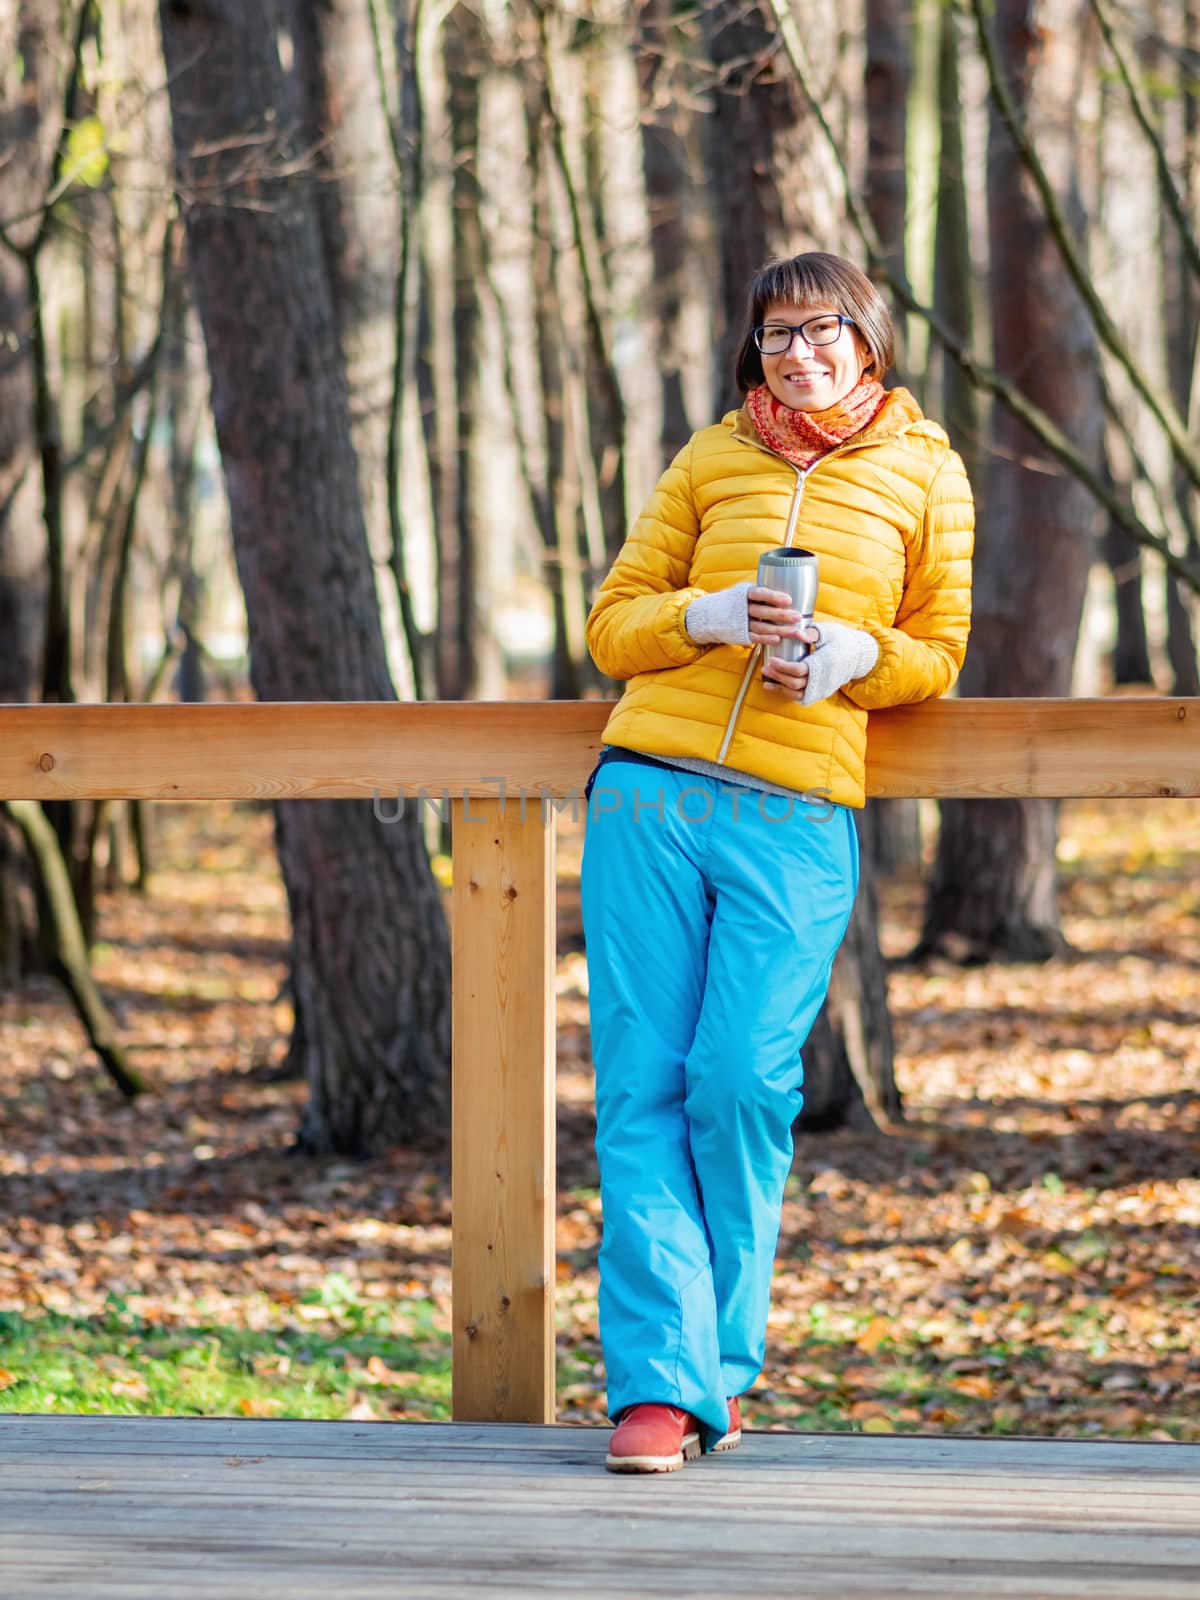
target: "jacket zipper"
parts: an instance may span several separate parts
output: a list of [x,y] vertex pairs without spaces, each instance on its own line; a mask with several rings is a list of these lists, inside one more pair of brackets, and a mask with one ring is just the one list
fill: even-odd
[[[823,465],[835,456],[848,453],[863,446],[857,441],[851,440],[820,457],[806,469],[795,467],[797,483],[786,526],[784,546],[792,546],[805,484],[808,476],[817,465]],[[759,644],[754,646],[737,693],[717,757],[717,764],[723,764],[736,727],[736,723],[756,665],[763,647]],[[746,442],[779,460],[785,459],[760,441],[742,438]]]
[[[763,648],[761,644],[755,644],[747,663],[739,689],[736,696],[717,757],[717,764],[724,764],[744,699]],[[806,480],[811,468],[803,469],[796,467],[797,481],[788,517],[783,545],[787,547],[793,544]]]

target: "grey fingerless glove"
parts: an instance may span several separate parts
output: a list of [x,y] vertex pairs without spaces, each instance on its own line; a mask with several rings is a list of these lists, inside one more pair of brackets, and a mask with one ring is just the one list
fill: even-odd
[[807,659],[809,671],[807,685],[800,703],[812,705],[828,697],[848,683],[867,676],[877,664],[880,652],[878,643],[870,633],[844,624],[824,621],[814,624],[820,635],[819,643],[814,645]]
[[703,595],[692,601],[687,607],[684,614],[685,629],[696,644],[725,644],[750,645],[748,593],[753,584],[749,582],[742,582],[720,591]]

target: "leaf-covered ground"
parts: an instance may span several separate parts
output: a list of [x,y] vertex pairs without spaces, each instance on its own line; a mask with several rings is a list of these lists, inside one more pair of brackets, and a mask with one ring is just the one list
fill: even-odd
[[[1195,857],[1200,803],[1067,805],[1060,844],[1066,929],[1075,955],[1048,965],[893,971],[891,992],[908,1125],[900,1134],[812,1136],[801,1142],[786,1201],[765,1369],[745,1406],[751,1426],[1200,1439],[1200,885]],[[96,970],[153,1092],[127,1107],[99,1072],[58,989],[46,982],[0,1002],[0,1408],[408,1418],[448,1414],[449,1198],[446,1170],[403,1150],[367,1163],[311,1162],[288,1153],[304,1090],[278,1075],[291,1015],[283,993],[286,915],[263,810],[159,807],[159,867],[148,899],[126,894],[105,900]],[[594,1311],[599,1211],[591,1138],[586,979],[576,916],[580,831],[564,823],[560,840],[558,1300],[561,1414],[566,1421],[600,1421],[604,1402]],[[920,898],[913,883],[886,890],[885,948],[897,957],[911,944]]]

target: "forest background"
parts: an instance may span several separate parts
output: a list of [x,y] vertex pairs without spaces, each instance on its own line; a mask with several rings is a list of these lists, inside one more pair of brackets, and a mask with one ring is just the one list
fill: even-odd
[[[863,0],[822,12],[796,3],[353,0],[0,0],[0,701],[576,697],[610,695],[582,645],[587,606],[638,507],[673,450],[733,401],[730,360],[747,279],[771,255],[830,248],[867,264],[896,309],[898,373],[967,459],[979,506],[975,623],[961,689],[965,694],[1198,693],[1200,6],[1193,0],[1120,7],[1107,0]],[[10,803],[0,815],[0,991],[11,1248],[0,1255],[13,1404],[181,1406],[126,1369],[154,1322],[170,1366],[211,1348],[245,1374],[286,1372],[308,1324],[333,1321],[316,1362],[338,1404],[351,1370],[403,1396],[438,1393],[444,1296],[416,1258],[438,1251],[450,1061],[445,829],[414,811],[387,827],[367,804],[295,802],[179,828],[143,805]],[[938,1385],[953,1380],[976,1429],[1044,1426],[1045,1395],[1021,1363],[1080,1321],[1094,1389],[1140,1401],[1064,1425],[1180,1435],[1197,1378],[1181,1354],[1196,1259],[1173,1232],[1199,1205],[1192,1158],[1197,1052],[1176,1040],[1198,1019],[1170,996],[1195,965],[1195,903],[1179,833],[1123,815],[1126,857],[1094,823],[1045,801],[870,805],[861,828],[870,871],[807,1062],[806,1114],[830,1195],[895,1166],[946,1216],[907,1332],[881,1284],[870,1304],[835,1309],[799,1272],[788,1334],[822,1352],[849,1349],[860,1373],[825,1409],[815,1366],[800,1409],[761,1415],[884,1427],[961,1425]],[[949,985],[962,1033],[987,1037],[985,990],[1032,1014],[1047,993],[1077,993],[1080,950],[1104,948],[1113,904],[1134,915],[1120,863],[1155,887],[1174,934],[1148,933],[1112,983],[1109,1032],[1046,1045],[1027,1101],[1051,1119],[1131,1104],[1148,1071],[1128,1040],[1167,1027],[1153,1112],[1132,1117],[1128,1149],[1082,1160],[1071,1214],[1046,1220],[1067,1178],[1010,1150],[965,1166],[939,1099],[986,1106],[978,1065],[924,1049]],[[307,1323],[278,1281],[203,1331],[194,1300],[161,1293],[166,1212],[214,1186],[213,1157],[228,1165],[224,1216],[201,1254],[247,1250],[299,1181],[306,1237],[340,1184],[357,1196],[347,1239],[381,1239],[409,1273],[412,1306],[367,1305],[357,1270],[296,1267]],[[147,948],[200,949],[172,917],[184,903],[247,974],[228,998],[260,997],[259,1019],[212,1061],[185,1024],[195,997],[177,980],[173,1052],[120,993],[145,990]],[[1054,1339],[1014,1288],[1004,1327],[968,1293],[960,1329],[932,1313],[947,1262],[983,1281],[989,1231],[1038,1273]],[[585,1139],[567,1129],[564,1218],[572,1345],[588,1351],[596,1217]],[[559,970],[568,1110],[586,1073],[586,982],[567,885]],[[181,860],[270,860],[279,867],[232,883],[276,919],[249,937],[233,906],[182,886]],[[89,1381],[37,1380],[43,1344],[117,1362],[130,1394]],[[90,1213],[77,1151],[100,1139],[134,1187]],[[265,1116],[258,1144],[221,1147],[202,1103],[250,1117],[249,1095]],[[881,1222],[865,1189],[845,1235],[914,1231],[904,1203]],[[261,1188],[289,1118],[309,1177],[275,1171],[275,1206]],[[179,1117],[203,1176],[159,1175]],[[585,1416],[599,1391],[594,1347],[576,1399]],[[78,1025],[45,975],[65,977]]]

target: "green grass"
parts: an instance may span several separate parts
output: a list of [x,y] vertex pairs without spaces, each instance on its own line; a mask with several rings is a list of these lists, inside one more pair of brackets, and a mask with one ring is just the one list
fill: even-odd
[[365,1405],[381,1418],[440,1419],[450,1415],[450,1336],[434,1328],[432,1303],[407,1301],[398,1306],[367,1306],[347,1296],[336,1274],[302,1302],[310,1321],[295,1307],[264,1305],[258,1329],[198,1321],[188,1327],[147,1321],[114,1296],[100,1316],[0,1314],[0,1408],[14,1412],[167,1415],[247,1415],[336,1420]]
[[[201,1305],[185,1323],[145,1315],[119,1296],[110,1296],[102,1313],[90,1315],[0,1313],[0,1412],[283,1417],[313,1419],[445,1420],[450,1416],[450,1337],[434,1301],[416,1296],[364,1301],[346,1275],[334,1271],[298,1301],[247,1301],[236,1324]],[[1115,1436],[1189,1437],[1185,1416],[1150,1406],[1146,1382],[1123,1385],[1119,1401],[1147,1409],[1106,1429],[1098,1408],[1112,1405],[1104,1384],[1111,1375],[1101,1307],[1075,1309],[1063,1318],[1073,1349],[1055,1352],[1036,1342],[976,1337],[966,1380],[918,1326],[876,1338],[864,1351],[861,1337],[877,1320],[864,1310],[817,1302],[797,1321],[789,1364],[805,1374],[798,1393],[789,1384],[748,1394],[745,1407],[750,1426],[782,1426],[805,1430],[921,1432],[928,1427],[995,1435],[1032,1429],[1027,1411],[1048,1373],[1069,1373],[1067,1397],[1056,1402],[1081,1436],[1103,1430]],[[604,1413],[598,1347],[563,1350],[558,1367],[559,1394],[573,1421],[600,1422]]]

